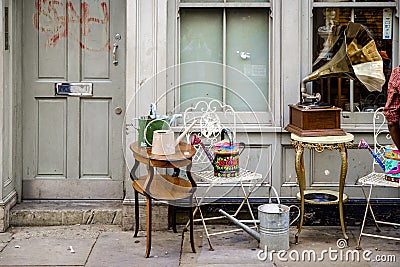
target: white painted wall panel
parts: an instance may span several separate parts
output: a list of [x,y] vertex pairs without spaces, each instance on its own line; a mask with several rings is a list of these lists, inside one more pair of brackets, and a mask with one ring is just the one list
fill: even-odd
[[[299,102],[300,84],[300,80],[301,70],[304,63],[301,56],[303,52],[301,45],[301,40],[305,35],[304,29],[302,27],[301,13],[299,12],[302,8],[302,3],[306,3],[308,1],[294,0],[282,0],[281,31],[282,44],[281,42],[282,64],[281,77],[283,97],[282,101],[283,121],[283,128],[289,121],[289,111],[288,104],[294,104]],[[279,34],[276,31],[275,34]]]

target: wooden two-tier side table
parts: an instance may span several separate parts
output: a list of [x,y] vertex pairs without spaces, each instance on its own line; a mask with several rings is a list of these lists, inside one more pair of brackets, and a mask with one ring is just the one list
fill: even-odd
[[[193,195],[197,186],[191,174],[192,158],[196,150],[189,144],[181,142],[176,147],[175,153],[171,155],[156,155],[151,153],[151,148],[140,147],[137,142],[133,142],[130,146],[135,162],[130,175],[132,180],[132,184],[135,192],[135,231],[134,236],[137,236],[139,229],[139,215],[138,194],[146,196],[146,248],[145,257],[149,257],[151,248],[152,203],[152,199],[164,201],[170,205],[184,205],[189,207],[190,229],[190,239],[192,251],[195,252],[193,229]],[[139,177],[135,176],[139,164],[144,164],[147,170],[147,174]],[[165,169],[173,169],[173,175],[159,173],[157,170],[162,168]],[[187,179],[179,177],[181,168],[186,168],[186,173]]]

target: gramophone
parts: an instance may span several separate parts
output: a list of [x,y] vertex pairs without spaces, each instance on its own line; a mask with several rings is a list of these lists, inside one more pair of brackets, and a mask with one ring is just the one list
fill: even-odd
[[383,69],[383,61],[377,49],[375,42],[367,29],[362,24],[350,22],[347,25],[340,27],[329,53],[333,55],[328,62],[321,64],[322,60],[318,60],[314,64],[319,68],[310,74],[302,80],[300,94],[300,103],[289,105],[290,111],[290,122],[284,129],[288,131],[300,136],[316,136],[339,135],[346,135],[340,126],[340,118],[341,108],[332,106],[326,103],[321,102],[321,94],[307,94],[306,83],[323,78],[336,77],[344,77],[359,81],[370,91],[381,91],[385,80]]

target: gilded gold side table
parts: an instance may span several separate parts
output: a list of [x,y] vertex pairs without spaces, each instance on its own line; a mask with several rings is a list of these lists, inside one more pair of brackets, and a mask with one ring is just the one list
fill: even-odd
[[[297,196],[301,203],[301,213],[297,232],[295,236],[296,245],[298,242],[298,238],[301,232],[304,219],[304,208],[305,202],[312,204],[321,204],[325,205],[334,204],[338,204],[339,208],[340,221],[343,235],[347,242],[349,237],[347,236],[344,222],[343,209],[343,203],[347,201],[348,197],[344,193],[344,186],[347,173],[348,162],[347,159],[347,148],[353,146],[354,136],[348,132],[346,135],[338,136],[303,137],[297,135],[292,133],[291,136],[291,143],[295,149],[296,153],[295,158],[295,168],[300,190]],[[306,182],[304,164],[304,155],[303,157],[304,148],[312,150],[312,149],[321,154],[325,150],[337,150],[340,152],[341,160],[341,166],[338,192],[327,190],[306,190]],[[326,194],[334,197],[334,199],[321,202],[304,198],[308,194]]]

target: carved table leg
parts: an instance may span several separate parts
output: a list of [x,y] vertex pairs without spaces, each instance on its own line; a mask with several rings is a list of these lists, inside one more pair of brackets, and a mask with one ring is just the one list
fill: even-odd
[[300,215],[298,226],[298,230],[296,234],[295,235],[295,243],[298,244],[298,238],[301,232],[304,218],[304,211],[305,205],[304,192],[306,185],[305,177],[304,162],[303,154],[304,150],[303,143],[299,142],[296,148],[295,165],[296,172],[297,178],[299,185],[301,202]]
[[339,209],[340,221],[343,235],[347,242],[349,238],[346,233],[345,222],[344,224],[343,204],[343,200],[344,186],[347,173],[348,164],[347,157],[347,150],[344,143],[342,143],[338,145],[341,157],[342,162],[341,165],[340,179],[339,186]]

